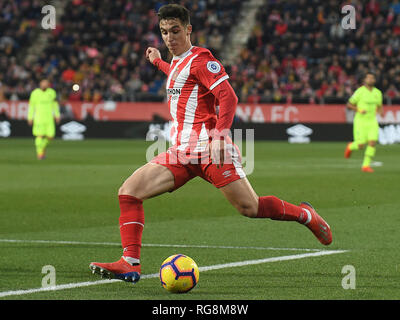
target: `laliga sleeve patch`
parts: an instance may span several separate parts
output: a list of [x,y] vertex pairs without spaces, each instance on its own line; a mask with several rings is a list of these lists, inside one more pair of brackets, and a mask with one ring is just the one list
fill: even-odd
[[207,64],[207,69],[212,73],[216,73],[220,72],[221,68],[221,66],[215,61],[209,61]]

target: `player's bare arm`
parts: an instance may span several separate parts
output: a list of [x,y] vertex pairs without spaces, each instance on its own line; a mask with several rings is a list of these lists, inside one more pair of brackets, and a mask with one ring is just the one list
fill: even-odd
[[347,108],[356,112],[358,112],[362,114],[365,114],[366,112],[366,110],[358,109],[358,107],[357,106],[352,104],[349,102],[348,101],[346,106]]
[[383,110],[383,106],[381,105],[377,107],[377,113],[381,116],[383,116],[384,115]]

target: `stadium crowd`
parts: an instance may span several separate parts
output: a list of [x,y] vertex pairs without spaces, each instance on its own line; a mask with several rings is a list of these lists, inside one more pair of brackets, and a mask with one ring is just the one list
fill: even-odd
[[38,85],[33,76],[35,72],[31,65],[24,60],[24,54],[26,50],[32,43],[35,35],[34,31],[41,19],[41,9],[44,4],[39,1],[0,1],[0,101],[8,98],[12,98],[16,99],[24,97],[27,91],[29,92]]
[[[157,9],[167,2],[152,0],[123,0],[109,1],[87,0],[69,0],[66,5],[62,17],[57,23],[56,29],[52,31],[46,48],[36,61],[29,65],[23,62],[23,57],[19,59],[19,65],[14,67],[15,52],[6,52],[1,71],[4,77],[0,79],[5,96],[17,99],[25,99],[40,78],[47,77],[63,100],[99,101],[104,100],[129,101],[160,100],[164,99],[164,90],[162,86],[165,80],[163,75],[147,62],[144,53],[148,46],[159,47],[164,59],[170,59],[166,48],[161,39],[158,24]],[[222,47],[224,38],[228,37],[231,26],[235,23],[244,1],[238,0],[227,1],[217,0],[184,0],[179,2],[193,12],[191,20],[194,26],[193,43],[210,48],[217,56]],[[16,21],[22,14],[27,21],[34,19],[40,22],[40,7],[37,11],[39,18],[24,15],[22,8],[27,4],[32,9],[33,5],[40,5],[42,1],[28,0],[21,0],[4,4],[2,9],[17,13],[8,15],[1,9],[0,20],[5,25],[11,20]],[[26,42],[14,32],[10,37],[19,45]],[[71,86],[77,82],[80,86],[80,90],[74,92]],[[15,75],[14,68],[19,68],[20,73]],[[0,34],[0,43],[6,34]]]
[[[257,14],[256,23],[246,46],[232,65],[225,65],[233,86],[241,102],[290,102],[343,103],[359,84],[362,74],[367,70],[373,70],[377,77],[377,85],[383,92],[387,103],[400,101],[400,0],[352,0],[340,5],[334,0],[266,0]],[[127,101],[162,101],[165,96],[163,88],[165,77],[145,60],[144,51],[149,46],[159,47],[165,60],[170,58],[159,33],[156,11],[165,2],[154,0],[99,1],[93,0],[67,0],[64,12],[55,30],[51,30],[46,48],[34,62],[28,62],[25,58],[26,49],[35,43],[41,17],[41,8],[45,2],[40,0],[0,1],[0,99],[26,99],[41,78],[48,77],[62,100],[72,100],[96,102],[104,100]],[[239,13],[245,1],[235,0],[184,0],[178,1],[192,11],[192,23],[194,27],[191,43],[209,48],[217,58],[222,59],[220,55],[226,39],[240,17]],[[344,30],[340,24],[344,16],[340,11],[343,4],[352,4],[356,10],[356,29]],[[72,91],[73,83],[80,84],[80,90]]]
[[[339,6],[337,1],[298,0],[300,1],[267,1],[257,14],[257,21],[247,45],[230,70],[233,85],[243,101],[261,102],[286,101],[332,103],[345,101],[360,84],[363,75],[367,70],[375,72],[377,79],[377,85],[384,93],[386,100],[400,100],[400,5],[399,0],[387,1],[370,0],[366,1],[355,0],[344,2]],[[342,28],[342,21],[346,15],[341,13],[341,7],[349,3],[355,8],[356,18],[356,29],[346,29]]]

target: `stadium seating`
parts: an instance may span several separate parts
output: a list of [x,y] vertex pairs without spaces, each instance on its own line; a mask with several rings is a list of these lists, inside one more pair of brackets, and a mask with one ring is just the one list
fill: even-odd
[[0,1],[0,101],[6,99],[17,99],[24,96],[26,92],[34,89],[37,85],[31,76],[34,71],[34,67],[24,60],[24,55],[28,47],[34,42],[35,36],[34,30],[41,18],[41,8],[44,4],[37,1]]
[[[277,1],[265,0],[258,12],[255,25],[246,46],[232,65],[225,65],[234,88],[241,102],[254,102],[343,103],[360,83],[361,76],[367,69],[376,72],[379,87],[384,93],[386,103],[400,103],[400,65],[398,61],[400,42],[400,5],[398,0],[368,1],[353,0],[357,14],[356,30],[344,30],[340,24],[343,17],[336,1],[302,0]],[[0,3],[0,99],[26,99],[41,77],[48,77],[63,100],[98,102],[102,100],[129,101],[163,101],[165,96],[163,86],[166,78],[145,61],[144,52],[149,45],[160,48],[164,59],[171,59],[160,37],[156,11],[165,2],[154,0],[105,1],[87,0],[68,0],[55,30],[49,31],[48,44],[36,61],[28,64],[24,59],[24,50],[34,43],[35,29],[40,18],[40,7],[43,1],[26,0]],[[180,2],[192,10],[193,44],[207,47],[219,58],[226,37],[239,18],[238,12],[244,8],[242,0],[225,1],[185,0]],[[81,90],[75,92],[71,89],[73,83],[79,83]]]
[[[170,59],[166,49],[161,40],[156,12],[163,2],[152,0],[108,1],[86,0],[66,0],[63,16],[57,23],[57,28],[51,32],[46,49],[33,66],[21,66],[29,77],[18,79],[18,85],[25,86],[28,81],[38,82],[39,77],[49,77],[53,86],[64,100],[96,102],[102,100],[127,101],[160,101],[164,99],[164,85],[165,77],[145,60],[144,52],[149,45],[160,48],[164,59]],[[229,1],[187,1],[180,2],[194,12],[190,20],[194,26],[193,43],[210,48],[217,57],[222,45],[222,39],[230,30],[243,2],[239,0]],[[9,97],[15,84],[8,79],[4,82]],[[17,98],[26,100],[31,88],[27,86],[28,90],[19,93]],[[73,83],[79,83],[81,90],[75,92],[71,89]],[[23,14],[22,3],[16,3],[15,8]]]
[[351,1],[356,11],[356,29],[344,30],[340,24],[345,16],[341,11],[337,1],[301,0],[303,1],[266,1],[257,13],[257,21],[247,44],[231,71],[234,87],[241,100],[251,102],[257,101],[266,102],[282,101],[327,103],[343,103],[360,84],[363,74],[368,70],[375,72],[377,79],[377,87],[383,91],[387,103],[399,103],[400,68],[398,62],[400,43],[400,5],[398,0],[390,1]]

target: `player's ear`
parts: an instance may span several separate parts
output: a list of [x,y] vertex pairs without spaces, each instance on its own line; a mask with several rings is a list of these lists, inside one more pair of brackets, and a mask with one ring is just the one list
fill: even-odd
[[190,24],[188,24],[186,30],[187,28],[187,35],[190,35],[192,32],[192,25]]

